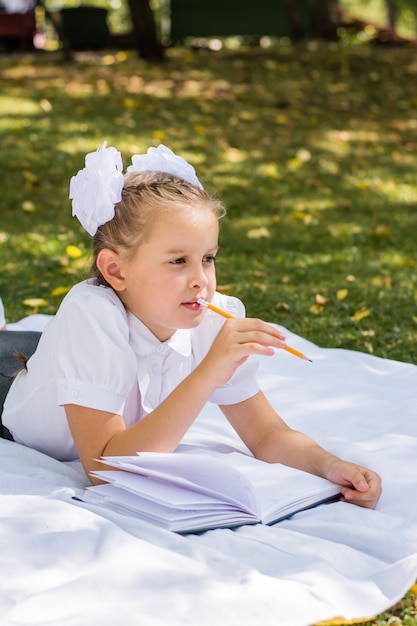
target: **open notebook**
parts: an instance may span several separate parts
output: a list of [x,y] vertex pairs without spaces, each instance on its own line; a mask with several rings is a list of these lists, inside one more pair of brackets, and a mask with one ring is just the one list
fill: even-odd
[[338,498],[341,487],[319,477],[276,463],[270,464],[238,452],[212,455],[205,453],[161,453],[147,452],[132,456],[103,458],[103,462],[117,469],[92,472],[107,483],[86,489],[85,501],[103,505],[115,510],[140,517],[169,530],[182,533],[196,532],[219,527],[232,527],[253,523],[272,524],[306,508]]

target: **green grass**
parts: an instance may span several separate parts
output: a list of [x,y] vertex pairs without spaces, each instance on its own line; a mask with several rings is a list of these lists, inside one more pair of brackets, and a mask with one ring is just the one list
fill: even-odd
[[[0,290],[10,322],[34,311],[55,313],[65,289],[89,274],[89,238],[72,216],[67,192],[70,177],[83,166],[85,153],[97,148],[105,139],[121,151],[126,166],[132,154],[162,141],[194,164],[204,185],[222,196],[229,210],[224,222],[218,265],[219,288],[245,300],[248,313],[283,325],[322,346],[350,348],[416,364],[417,324],[416,230],[417,204],[417,98],[416,93],[417,63],[414,49],[355,47],[311,43],[297,46],[281,45],[265,50],[255,48],[221,52],[170,50],[165,64],[150,67],[131,54],[79,55],[69,64],[53,54],[0,57],[0,181],[1,185],[0,228]],[[410,594],[392,612],[367,623],[417,625],[416,595]]]
[[[416,56],[409,50],[311,44],[213,53],[206,51],[170,51],[165,65],[149,67],[131,55],[78,56],[73,63],[63,64],[55,55],[0,57],[0,71],[3,91],[0,97],[1,261],[0,291],[10,322],[34,310],[22,302],[31,297],[45,300],[42,312],[54,313],[64,289],[85,276],[89,269],[89,239],[71,214],[68,192],[68,178],[83,166],[85,152],[96,149],[104,139],[121,150],[126,165],[132,153],[163,142],[193,162],[206,186],[222,196],[229,210],[224,224],[218,266],[219,286],[246,301],[248,314],[275,321],[321,345],[369,351],[379,356],[414,362],[417,335],[415,234],[417,191],[417,126],[415,81],[417,72]],[[75,260],[66,253],[67,245],[76,245],[84,254]]]

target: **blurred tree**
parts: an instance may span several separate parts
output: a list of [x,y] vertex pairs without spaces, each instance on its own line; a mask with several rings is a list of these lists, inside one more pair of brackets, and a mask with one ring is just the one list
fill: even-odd
[[340,19],[341,13],[339,0],[311,0],[311,7],[312,13],[311,17],[312,21],[312,31],[315,36],[325,39],[337,39],[337,29],[340,24]]
[[411,20],[412,21],[414,17],[414,25],[417,30],[417,5],[416,0],[385,0],[388,24],[389,28],[394,30],[398,27],[398,23],[401,15],[408,13]]
[[161,61],[164,57],[164,52],[163,47],[159,39],[157,31],[155,16],[148,0],[128,0],[135,41],[136,48],[140,56],[146,60],[151,61]]
[[305,27],[304,27],[301,10],[298,0],[284,0],[284,3],[293,39],[302,39],[306,37]]
[[394,30],[395,29],[396,21],[396,8],[394,0],[385,0],[387,10],[388,24],[390,28]]
[[[164,50],[160,40],[154,11],[149,0],[87,0],[83,1],[77,0],[37,0],[38,4],[43,6],[48,16],[59,34],[61,30],[59,13],[63,10],[87,7],[99,7],[108,11],[113,26],[112,30],[114,34],[114,25],[117,32],[133,30],[134,45],[141,57],[150,61],[161,61],[164,57]],[[159,4],[154,0],[153,5]]]
[[[340,9],[339,0],[310,0],[310,26],[311,34],[320,38],[333,39],[337,39],[337,31],[340,21]],[[299,0],[284,0],[286,10],[291,28],[292,35],[294,39],[302,39],[306,37],[305,28],[303,24],[302,13],[302,8]]]

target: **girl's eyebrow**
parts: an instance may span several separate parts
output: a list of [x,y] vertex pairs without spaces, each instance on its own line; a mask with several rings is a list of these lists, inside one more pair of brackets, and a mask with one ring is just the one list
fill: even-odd
[[166,250],[166,254],[173,255],[179,255],[184,254],[184,250],[180,249],[168,249],[170,250]]
[[[189,250],[176,248],[177,249],[172,249],[166,250],[166,254],[171,255],[182,255],[186,254],[190,251]],[[214,246],[208,249],[208,252],[216,252],[220,249],[218,245],[214,245]]]

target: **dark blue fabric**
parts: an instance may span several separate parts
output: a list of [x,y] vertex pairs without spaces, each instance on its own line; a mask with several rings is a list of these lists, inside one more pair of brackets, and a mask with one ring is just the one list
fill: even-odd
[[18,353],[28,358],[35,352],[41,333],[36,331],[6,331],[0,331],[0,437],[7,439],[12,439],[10,432],[3,425],[1,421],[1,414],[2,416],[4,402],[10,387],[13,381],[14,374],[22,367],[22,362],[19,358]]

